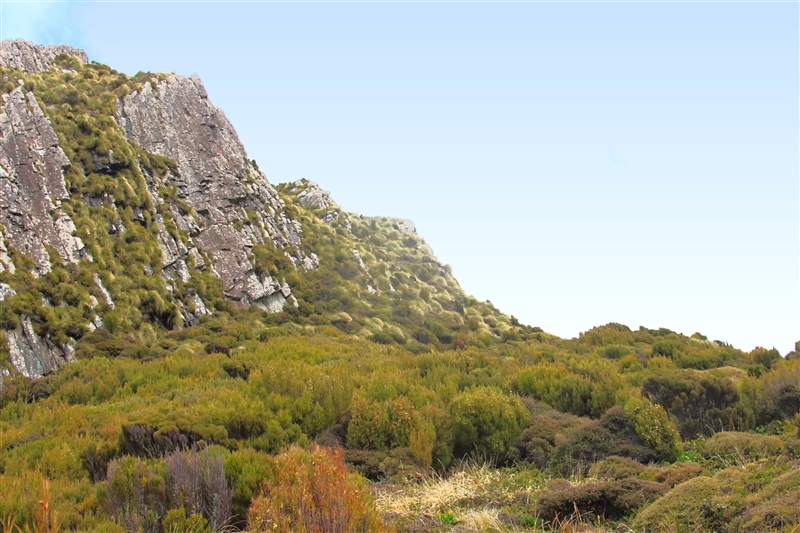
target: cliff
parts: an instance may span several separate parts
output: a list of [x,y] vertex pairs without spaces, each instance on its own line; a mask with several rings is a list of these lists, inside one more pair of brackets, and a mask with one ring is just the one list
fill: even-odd
[[465,296],[448,269],[439,263],[409,220],[384,217],[367,217],[344,212],[323,189],[306,179],[274,188],[247,153],[226,115],[212,104],[199,76],[141,73],[131,77],[90,61],[84,52],[65,46],[41,46],[21,41],[0,42],[0,65],[3,91],[0,112],[0,284],[0,326],[6,341],[0,340],[0,373],[39,378],[97,346],[81,339],[103,339],[102,350],[114,356],[144,357],[167,334],[220,315],[312,325],[329,324],[343,331],[383,343],[398,343],[415,352],[458,342],[492,343],[517,326],[492,307]]
[[[211,258],[215,272],[222,280],[226,296],[243,306],[257,304],[271,311],[279,311],[290,294],[289,290],[268,275],[258,277],[248,256],[252,246],[270,243],[283,249],[295,264],[305,269],[315,268],[315,256],[306,256],[301,249],[301,225],[282,212],[285,206],[265,177],[250,161],[234,129],[222,111],[212,105],[200,79],[196,75],[191,77],[170,76],[154,85],[145,82],[141,90],[121,98],[116,119],[128,138],[149,152],[167,157],[177,163],[177,172],[168,174],[163,181],[149,175],[148,184],[153,191],[162,186],[175,187],[178,199],[188,205],[199,218],[174,213],[179,226],[189,232],[191,243],[206,252]],[[165,254],[165,267],[181,260],[178,254],[168,250]]]

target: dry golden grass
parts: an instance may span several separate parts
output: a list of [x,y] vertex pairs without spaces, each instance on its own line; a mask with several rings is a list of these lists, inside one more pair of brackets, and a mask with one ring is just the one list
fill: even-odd
[[603,526],[587,522],[579,511],[563,519],[544,530],[541,524],[524,526],[506,513],[510,506],[518,505],[523,500],[525,505],[532,505],[539,493],[552,481],[574,486],[597,481],[591,476],[573,476],[568,480],[551,480],[538,473],[505,469],[497,469],[485,464],[466,463],[462,468],[446,476],[434,474],[418,483],[398,485],[374,485],[375,502],[378,510],[391,520],[396,519],[406,523],[414,531],[420,531],[426,528],[457,533],[563,533],[592,532],[603,533],[607,531]]
[[499,517],[499,510],[492,508],[486,507],[482,509],[470,509],[464,512],[458,522],[465,527],[468,531],[484,532],[505,531],[506,529],[501,521]]
[[376,494],[375,503],[380,512],[409,517],[420,516],[436,517],[440,513],[458,506],[461,502],[482,497],[492,485],[497,485],[501,474],[487,465],[471,465],[447,477],[434,474],[418,484],[399,487],[379,487]]

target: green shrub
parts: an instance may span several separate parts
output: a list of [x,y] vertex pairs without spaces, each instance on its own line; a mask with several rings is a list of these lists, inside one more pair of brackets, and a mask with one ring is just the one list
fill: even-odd
[[253,499],[260,493],[262,484],[266,480],[275,480],[276,467],[273,457],[250,448],[234,451],[224,458],[225,474],[229,483],[234,487],[233,502],[233,525],[242,528],[246,527],[246,518]]
[[469,454],[475,454],[479,457],[497,460],[501,462],[505,461],[510,448],[521,432],[528,417],[528,412],[517,397],[508,396],[494,390],[483,388],[477,388],[463,393],[455,397],[450,407],[453,429],[454,454],[458,457],[463,457]]
[[720,458],[732,463],[753,462],[763,459],[771,459],[780,456],[785,449],[783,441],[779,437],[737,432],[723,432],[714,435],[703,443],[702,452],[703,456],[707,458],[713,457]]
[[408,447],[413,430],[422,425],[422,421],[417,411],[406,397],[401,396],[394,400],[387,400],[379,403],[356,395],[350,413],[350,420],[347,432],[347,447],[386,452],[398,447]]
[[626,418],[621,407],[616,406],[605,413],[601,419],[574,429],[561,440],[552,452],[549,468],[559,474],[566,476],[587,472],[591,464],[610,456],[618,456],[630,458],[642,463],[647,463],[655,459],[655,453],[642,441]]
[[644,399],[638,398],[632,398],[625,404],[624,413],[627,420],[641,440],[653,451],[657,460],[672,462],[681,454],[681,444],[680,437],[674,426],[669,420],[668,416],[661,406],[655,405]]
[[721,489],[720,483],[716,479],[705,477],[696,477],[677,486],[642,511],[632,523],[632,527],[637,530],[644,530],[654,533],[690,533],[709,530],[709,521],[705,510],[708,504]]
[[141,529],[147,533],[160,533],[161,523],[167,512],[167,495],[165,482],[163,477],[155,472],[151,467],[140,460],[132,457],[126,457],[119,460],[114,460],[109,465],[107,475],[106,488],[108,495],[110,513],[115,523],[123,525],[130,531],[137,531]]
[[681,435],[685,439],[693,439],[699,434],[709,435],[719,431],[742,430],[749,429],[754,422],[754,415],[739,400],[739,395],[735,384],[729,380],[708,374],[691,371],[679,371],[650,376],[643,381],[641,390],[643,396],[662,406],[676,422]]

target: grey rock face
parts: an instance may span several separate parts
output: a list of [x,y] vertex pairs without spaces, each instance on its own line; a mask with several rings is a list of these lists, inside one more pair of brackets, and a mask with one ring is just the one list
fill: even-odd
[[416,234],[416,228],[414,224],[411,220],[403,219],[397,219],[397,223],[399,231],[408,233],[412,233]]
[[324,209],[332,205],[336,206],[335,202],[331,199],[330,192],[322,189],[315,183],[305,180],[298,180],[290,192],[296,193],[298,202],[305,207],[311,207],[320,209]]
[[64,45],[38,45],[19,39],[17,40],[6,40],[0,41],[0,66],[23,71],[29,74],[33,74],[49,70],[54,67],[54,57],[62,53],[78,57],[84,64],[89,62],[87,54],[82,50]]
[[221,278],[226,296],[243,306],[261,304],[272,310],[278,307],[276,298],[269,298],[281,290],[281,284],[267,276],[257,276],[249,257],[252,247],[258,244],[285,248],[296,265],[308,266],[309,262],[300,249],[300,224],[282,213],[284,204],[266,178],[250,161],[234,129],[222,111],[212,105],[201,81],[196,75],[189,78],[173,75],[153,86],[146,82],[141,92],[134,92],[120,101],[116,119],[128,138],[149,152],[165,156],[177,163],[178,175],[170,174],[162,181],[152,175],[147,178],[152,192],[160,186],[175,187],[178,198],[193,210],[192,216],[172,209],[176,224],[190,233],[191,245],[187,247],[168,239],[168,234],[162,237],[165,268],[175,265],[175,275],[181,276],[179,261],[191,254],[197,266],[200,255],[194,248],[195,244],[211,261],[210,269]]
[[331,225],[342,216],[342,223],[347,230],[351,229],[351,223],[348,216],[342,212],[339,207],[331,197],[330,192],[324,190],[317,184],[302,178],[293,183],[289,193],[294,194],[298,202],[304,207],[318,209],[330,209],[320,217],[326,224]]
[[[55,133],[31,92],[24,94],[21,88],[17,88],[2,96],[3,107],[0,111],[0,222],[5,228],[4,236],[12,246],[29,256],[40,274],[50,271],[50,260],[45,245],[54,248],[62,259],[68,262],[77,262],[82,256],[84,246],[80,239],[73,236],[75,226],[71,218],[61,211],[60,205],[68,196],[62,169],[70,164],[59,144]],[[6,253],[0,250],[0,270],[9,268],[7,261],[1,259]]]
[[38,378],[51,373],[68,363],[74,361],[73,348],[68,345],[57,346],[36,334],[30,317],[22,317],[20,326],[15,330],[5,332],[8,343],[10,360],[19,373],[30,378]]
[[15,290],[9,285],[4,283],[0,283],[0,301],[3,301],[7,297],[15,296],[17,294]]

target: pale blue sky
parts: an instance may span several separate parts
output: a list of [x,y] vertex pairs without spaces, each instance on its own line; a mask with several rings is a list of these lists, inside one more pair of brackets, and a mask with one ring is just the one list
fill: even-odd
[[450,264],[465,290],[526,322],[567,338],[606,322],[701,333],[748,350],[759,344],[788,352],[800,337],[798,242],[799,3],[40,3],[3,1],[3,36],[84,47],[90,57],[132,75],[141,70],[199,73],[215,105],[224,109],[250,153],[274,184],[306,177],[329,189],[343,209],[364,214],[411,218],[442,261]]

